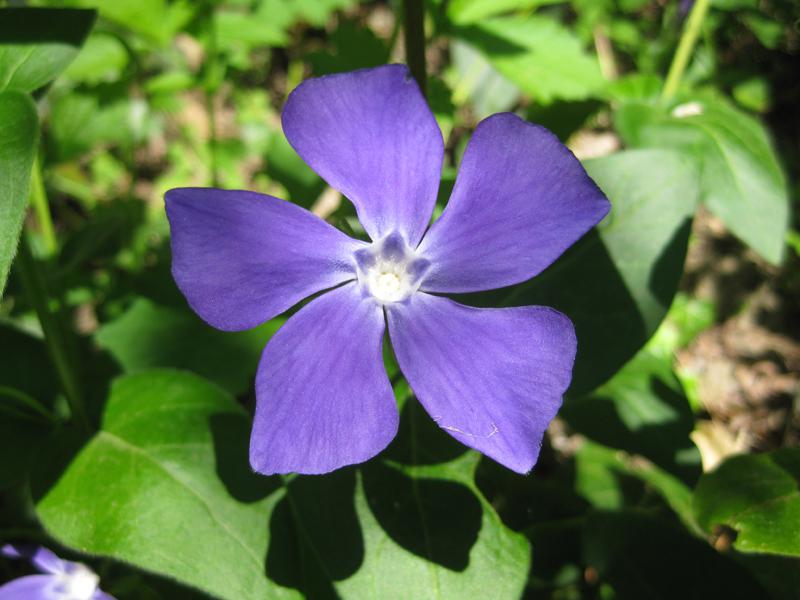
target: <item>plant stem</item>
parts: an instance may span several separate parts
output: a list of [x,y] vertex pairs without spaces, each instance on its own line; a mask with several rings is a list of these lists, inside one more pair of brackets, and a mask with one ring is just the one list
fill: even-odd
[[73,421],[88,431],[91,429],[74,369],[67,347],[64,331],[56,315],[49,306],[46,286],[32,253],[25,232],[20,238],[20,246],[16,264],[21,283],[25,293],[36,312],[44,334],[46,345],[71,411]]
[[412,75],[417,82],[422,93],[426,94],[425,38],[424,25],[424,9],[422,0],[404,0],[404,33],[406,60]]
[[710,4],[710,0],[696,0],[693,6],[672,61],[661,96],[662,101],[668,101],[674,96],[680,84],[681,79],[690,59]]
[[57,248],[57,241],[55,236],[53,224],[43,180],[41,166],[37,156],[34,161],[32,169],[31,190],[30,200],[35,212],[44,242],[44,249],[47,256],[50,256],[56,252]]

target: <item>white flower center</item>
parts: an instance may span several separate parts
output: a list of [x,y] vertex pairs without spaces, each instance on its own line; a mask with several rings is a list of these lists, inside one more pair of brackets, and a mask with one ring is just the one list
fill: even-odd
[[355,256],[359,280],[364,290],[380,303],[398,302],[404,300],[417,290],[431,263],[416,254],[399,234],[393,233],[365,248],[358,251]]
[[373,294],[383,300],[391,301],[396,300],[399,292],[401,292],[402,284],[400,277],[395,272],[385,272],[378,274],[376,281],[370,281],[370,289]]
[[58,600],[90,600],[97,589],[99,584],[99,576],[83,564],[78,563],[74,563],[68,571],[57,575],[58,581],[57,588],[59,593]]

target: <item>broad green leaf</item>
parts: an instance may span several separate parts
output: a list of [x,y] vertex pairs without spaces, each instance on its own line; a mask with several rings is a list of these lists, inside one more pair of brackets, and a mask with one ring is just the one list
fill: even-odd
[[[404,464],[406,435],[381,458],[358,469],[350,467],[322,477],[264,478],[251,473],[247,458],[249,419],[224,391],[192,374],[170,371],[148,371],[114,381],[100,431],[70,460],[70,464],[48,484],[47,465],[64,460],[65,450],[57,448],[41,458],[34,487],[38,515],[49,534],[74,549],[119,559],[231,600],[296,597],[293,587],[308,597],[379,598],[431,597],[460,599],[472,593],[509,599],[521,595],[529,566],[530,549],[525,538],[507,529],[473,483],[477,454],[425,455],[445,462]],[[431,423],[440,440],[448,438]]]
[[95,20],[95,10],[25,8],[0,9],[0,90],[13,89],[29,92],[39,89],[54,79],[66,68],[76,55]]
[[653,106],[635,103],[622,107],[617,115],[618,129],[629,144],[636,146],[674,148],[691,157],[701,171],[701,199],[715,215],[722,219],[731,231],[769,261],[777,265],[782,259],[789,220],[789,204],[785,179],[764,128],[758,121],[718,98],[706,96],[677,106],[668,114]]
[[190,311],[161,306],[144,299],[137,299],[126,313],[114,321],[101,327],[96,334],[96,342],[108,351],[128,374],[156,367],[169,367],[189,370],[213,381],[234,394],[243,393],[249,389],[266,342],[283,322],[277,319],[252,330],[233,333],[219,331],[206,324]]
[[27,94],[11,90],[0,93],[0,175],[0,297],[2,297],[10,267],[15,255],[26,208],[31,176],[31,172],[38,140],[39,130],[38,116],[35,105]]
[[265,575],[265,561],[269,540],[269,515],[279,498],[274,479],[261,478],[251,473],[247,459],[247,442],[250,426],[248,417],[225,391],[191,374],[156,370],[115,380],[105,411],[101,430],[81,449],[52,488],[37,491],[37,513],[46,530],[62,543],[85,552],[111,557],[171,577],[222,598],[236,600],[297,597],[296,593],[273,584]]
[[188,0],[180,0],[169,2],[165,0],[118,0],[99,2],[95,0],[66,0],[71,6],[96,7],[102,17],[135,33],[150,41],[160,45],[166,45],[177,32],[190,20],[197,10],[199,5]]
[[453,90],[453,102],[459,106],[469,101],[479,118],[484,118],[494,113],[509,110],[519,99],[520,89],[502,75],[485,59],[481,53],[468,43],[455,39],[451,45],[452,67],[447,74],[447,78]]
[[578,351],[570,395],[576,397],[590,391],[606,380],[639,351],[656,330],[667,311],[674,295],[682,272],[692,217],[696,206],[697,194],[696,176],[691,166],[677,153],[659,150],[625,152],[589,161],[585,165],[589,173],[607,195],[612,205],[611,212],[601,224],[570,249],[541,275],[514,289],[506,302],[518,305],[536,304],[554,307],[568,315],[576,326]]
[[742,551],[800,556],[800,449],[779,449],[770,453],[736,456],[727,460],[714,471],[702,477],[694,493],[694,508],[699,523],[710,532],[715,525],[726,525],[737,531],[734,547]]
[[144,138],[153,124],[146,101],[140,98],[130,98],[122,96],[104,97],[102,93],[93,94],[73,92],[57,99],[53,104],[50,117],[52,137],[60,160],[66,160],[86,152],[99,145],[115,145],[128,149],[138,141]]
[[118,79],[128,64],[129,60],[128,52],[122,42],[115,36],[108,33],[98,32],[90,35],[75,59],[65,71],[65,77],[77,82],[83,82],[91,85],[106,82],[112,82]]
[[262,46],[285,46],[290,39],[286,31],[293,21],[291,14],[280,6],[276,6],[277,10],[271,14],[264,11],[249,13],[239,11],[222,9],[215,12],[214,17],[218,44],[220,49],[231,52],[249,52],[252,48]]
[[477,463],[477,456],[468,455],[459,462],[420,470],[374,465],[363,470],[363,488],[356,498],[356,509],[364,533],[365,545],[365,564],[355,575],[337,587],[345,598],[362,598],[366,591],[378,598],[448,598],[459,599],[468,597],[517,598],[522,594],[530,562],[530,546],[522,535],[511,532],[502,523],[492,507],[481,495],[472,481],[472,468],[464,468]]
[[257,47],[272,46],[283,47],[291,41],[289,30],[296,22],[306,22],[318,27],[324,26],[334,11],[353,5],[356,0],[294,0],[290,2],[283,0],[260,0],[256,5],[254,10],[243,10],[232,7],[216,11],[215,18],[219,47],[229,51],[246,53]]
[[[479,456],[443,433],[417,402],[404,395],[399,435],[383,454],[361,467],[354,476],[346,471],[324,477],[298,477],[289,484],[287,502],[273,513],[273,532],[277,527],[276,516],[281,510],[292,515],[291,528],[282,535],[295,541],[289,546],[280,543],[270,548],[267,564],[283,577],[277,581],[300,588],[309,598],[324,597],[320,591],[334,589],[343,598],[454,598],[475,597],[518,598],[522,592],[530,563],[530,547],[524,537],[508,529],[474,483],[474,474]],[[313,569],[297,560],[292,568],[276,569],[292,548],[295,555],[319,558]],[[362,533],[354,536],[352,529],[338,524],[355,523]],[[310,570],[318,571],[314,578],[307,577]],[[327,498],[323,507],[318,498]]]
[[673,600],[677,598],[728,598],[745,599],[766,598],[765,592],[752,575],[730,558],[718,552],[705,541],[689,535],[678,526],[661,517],[630,510],[618,512],[599,512],[590,514],[583,530],[583,553],[586,566],[594,571],[602,583],[610,584],[616,600]]
[[556,99],[580,100],[595,95],[604,84],[597,59],[584,50],[580,41],[570,30],[554,19],[544,16],[524,17],[502,17],[492,18],[470,26],[457,29],[455,34],[480,50],[498,71],[538,102],[548,103]]
[[472,23],[506,12],[532,10],[540,6],[559,3],[561,0],[454,0],[447,5],[447,16],[458,25],[463,25]]

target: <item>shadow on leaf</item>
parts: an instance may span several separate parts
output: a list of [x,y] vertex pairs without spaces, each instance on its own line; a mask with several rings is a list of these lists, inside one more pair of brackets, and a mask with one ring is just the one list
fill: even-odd
[[382,455],[383,458],[405,464],[428,465],[448,462],[464,454],[468,449],[436,424],[414,397],[404,403],[401,413],[398,435]]
[[449,481],[419,478],[414,480],[394,468],[372,462],[363,469],[363,483],[369,507],[382,528],[398,544],[407,550],[425,559],[455,571],[464,571],[469,563],[469,554],[478,537],[483,513],[480,503],[473,493],[463,485]]
[[253,472],[249,465],[249,450],[250,422],[239,415],[228,413],[223,413],[210,416],[210,429],[212,434],[217,474],[231,496],[242,502],[255,502],[264,498],[281,486],[278,477],[264,477]]
[[270,541],[266,562],[266,575],[278,584],[299,589],[309,598],[337,598],[332,582],[346,579],[357,571],[364,559],[364,545],[360,525],[354,507],[355,469],[346,468],[324,476],[298,476],[286,485],[286,493],[272,513],[270,524]]

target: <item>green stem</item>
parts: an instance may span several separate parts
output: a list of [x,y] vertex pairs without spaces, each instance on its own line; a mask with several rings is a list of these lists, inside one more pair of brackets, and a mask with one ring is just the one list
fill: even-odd
[[23,289],[31,304],[36,312],[44,334],[46,345],[70,408],[73,420],[87,430],[91,430],[75,371],[67,349],[66,338],[61,324],[49,305],[45,283],[29,245],[26,235],[23,233],[20,240],[20,246],[16,264]]
[[417,82],[424,96],[426,93],[425,36],[424,27],[424,8],[422,0],[404,0],[404,33],[406,60],[412,75]]
[[44,249],[47,256],[50,256],[56,252],[57,248],[57,242],[54,230],[53,224],[43,180],[41,166],[37,156],[34,161],[32,172],[30,200],[35,212],[44,242]]
[[662,100],[668,101],[675,95],[692,54],[704,20],[709,8],[710,0],[696,0],[693,6],[685,27],[668,73],[667,78],[661,96]]
[[[39,401],[25,393],[7,386],[0,385],[0,397],[11,399],[19,405],[26,407],[42,418],[50,424],[54,424],[58,423],[57,417],[49,412]],[[5,410],[14,412],[14,407],[9,406],[13,402],[6,402],[0,411]],[[16,412],[17,415],[30,418],[34,416],[24,412]]]

